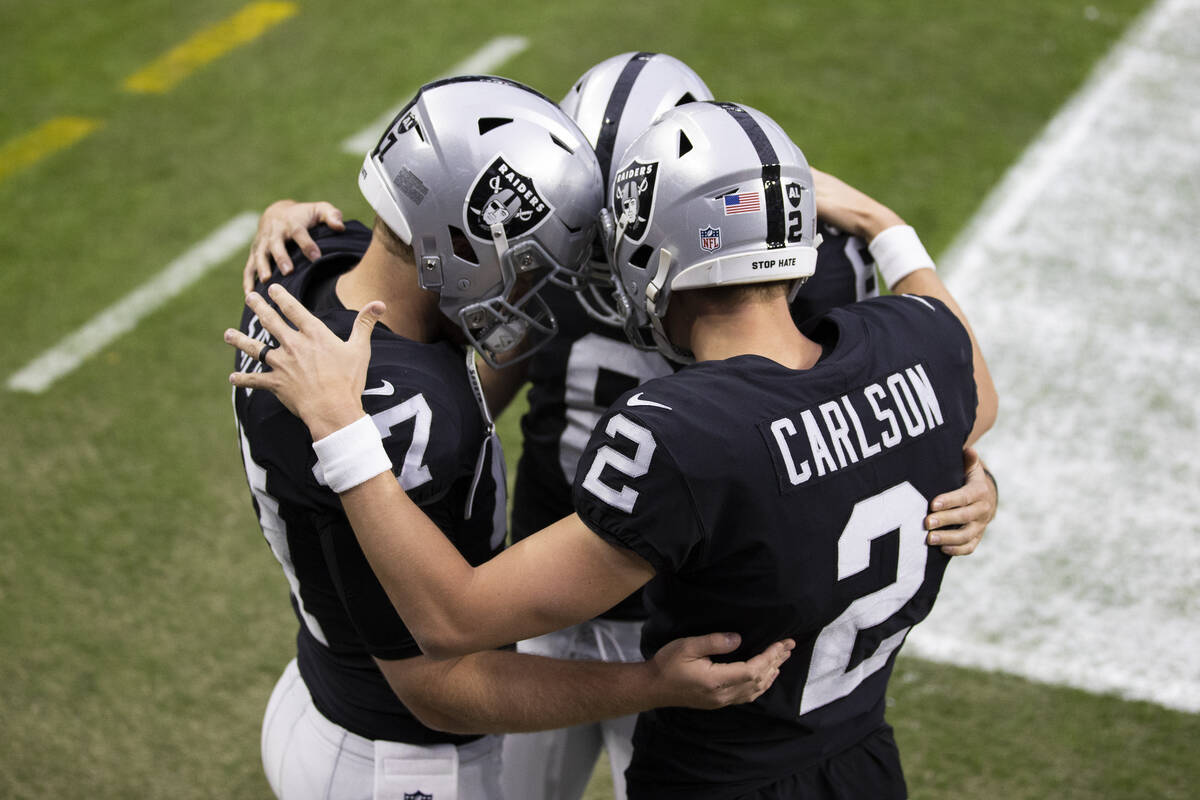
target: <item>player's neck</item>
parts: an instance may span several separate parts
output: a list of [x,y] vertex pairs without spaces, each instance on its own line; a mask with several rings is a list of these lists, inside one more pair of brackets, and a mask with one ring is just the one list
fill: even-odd
[[422,289],[418,283],[414,266],[390,253],[378,239],[373,239],[358,265],[340,277],[336,287],[338,299],[349,309],[356,310],[373,300],[384,300],[386,311],[380,321],[395,333],[415,341],[430,342],[440,339],[438,299],[435,293]]
[[821,346],[805,336],[796,328],[785,298],[781,297],[774,300],[717,307],[707,306],[695,310],[686,335],[697,361],[722,360],[740,355],[757,355],[774,361],[790,369],[807,369],[816,364],[822,353]]

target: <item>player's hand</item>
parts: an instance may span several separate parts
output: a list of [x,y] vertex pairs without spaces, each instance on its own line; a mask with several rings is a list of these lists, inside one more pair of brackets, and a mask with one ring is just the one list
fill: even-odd
[[649,664],[657,672],[669,699],[667,705],[706,709],[714,709],[729,705],[750,702],[767,690],[778,676],[780,666],[790,655],[795,643],[790,639],[774,643],[752,659],[743,662],[725,663],[712,662],[710,656],[733,652],[740,644],[740,635],[716,633],[705,636],[683,638],[672,641],[659,650]]
[[959,489],[939,495],[932,500],[930,514],[926,517],[924,526],[930,533],[927,538],[928,545],[941,545],[942,551],[949,555],[966,555],[972,553],[978,545],[987,526],[996,514],[998,497],[995,484],[987,476],[982,462],[974,449],[967,447],[964,451],[964,465],[967,479],[965,485]]
[[905,222],[888,207],[830,174],[812,168],[814,183],[816,210],[819,219],[869,243],[882,231],[895,225],[901,225]]
[[308,229],[323,222],[334,230],[341,231],[345,229],[341,211],[327,202],[297,202],[290,200],[281,200],[269,205],[260,218],[257,231],[243,273],[243,294],[248,294],[253,290],[256,280],[266,283],[274,271],[271,258],[284,276],[292,271],[293,265],[287,254],[287,244],[294,241],[310,261],[314,261],[321,256],[321,251],[308,233]]
[[367,303],[357,316],[349,340],[343,341],[279,284],[272,284],[267,291],[281,311],[277,313],[257,292],[250,292],[245,301],[278,346],[271,347],[235,329],[225,330],[224,341],[257,360],[262,360],[265,351],[266,370],[259,372],[234,372],[229,379],[234,386],[268,390],[275,394],[285,406],[304,421],[316,441],[359,418],[364,414],[361,402],[371,350],[370,333],[386,307],[380,300]]

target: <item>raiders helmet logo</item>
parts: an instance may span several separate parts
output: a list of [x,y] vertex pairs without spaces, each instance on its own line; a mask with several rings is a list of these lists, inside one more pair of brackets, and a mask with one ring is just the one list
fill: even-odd
[[635,160],[617,172],[614,181],[614,210],[617,216],[616,224],[624,229],[624,237],[631,242],[639,242],[644,236],[651,216],[656,184],[658,162],[644,164]]
[[789,183],[786,188],[786,196],[791,206],[794,208],[798,207],[801,201],[803,191],[803,187],[795,183]]
[[513,169],[502,156],[498,156],[476,179],[469,194],[465,211],[466,228],[475,236],[489,242],[492,238],[490,226],[497,223],[502,225],[508,238],[517,237],[534,229],[549,216],[554,209],[540,194],[531,179]]

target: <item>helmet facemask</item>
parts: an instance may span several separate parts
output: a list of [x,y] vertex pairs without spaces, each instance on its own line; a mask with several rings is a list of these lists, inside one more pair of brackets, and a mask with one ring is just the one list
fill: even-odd
[[583,267],[602,200],[602,184],[596,157],[576,125],[548,99],[525,86],[499,78],[469,76],[430,83],[401,111],[364,162],[358,181],[365,197],[390,229],[413,248],[421,287],[438,293],[440,311],[457,324],[482,357],[494,367],[515,363],[545,344],[557,329],[554,316],[537,293],[549,283],[576,289],[584,284]]

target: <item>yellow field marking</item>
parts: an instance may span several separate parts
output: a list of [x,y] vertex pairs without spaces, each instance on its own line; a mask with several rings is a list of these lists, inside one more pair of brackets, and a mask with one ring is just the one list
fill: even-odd
[[0,180],[4,179],[10,174],[30,165],[51,154],[67,147],[86,136],[101,125],[101,121],[78,117],[60,117],[48,121],[31,131],[0,145]]
[[255,2],[243,8],[232,16],[194,35],[125,80],[124,87],[127,91],[138,93],[165,93],[193,72],[237,47],[257,38],[273,26],[297,13],[299,8],[294,2]]

